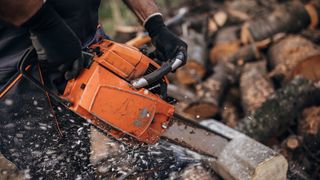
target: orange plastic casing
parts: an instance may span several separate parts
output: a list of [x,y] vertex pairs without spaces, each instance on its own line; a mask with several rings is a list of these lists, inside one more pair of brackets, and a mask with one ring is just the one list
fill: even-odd
[[138,50],[132,47],[106,40],[90,47],[95,48],[99,47],[101,52],[100,56],[96,55],[94,56],[92,64],[87,68],[75,79],[69,81],[62,97],[72,103],[70,109],[107,133],[117,138],[121,138],[125,134],[132,136],[138,140],[147,143],[152,144],[156,142],[169,124],[170,118],[174,112],[174,107],[160,98],[159,95],[151,93],[149,90],[143,88],[139,89],[135,89],[129,84],[130,80],[144,75],[151,63],[155,67],[159,68],[159,66]]

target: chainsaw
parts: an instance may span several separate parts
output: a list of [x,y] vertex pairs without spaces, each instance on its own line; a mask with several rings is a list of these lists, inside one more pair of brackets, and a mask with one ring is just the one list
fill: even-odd
[[[268,156],[264,155],[260,160],[258,164],[248,163],[241,164],[248,161],[250,152],[260,147],[264,153],[273,151],[255,141],[248,138],[243,139],[244,135],[224,126],[220,124],[215,125],[213,129],[202,125],[184,117],[176,113],[174,107],[175,100],[167,95],[167,87],[169,82],[166,76],[169,72],[173,71],[182,65],[183,54],[178,54],[175,59],[165,62],[161,66],[147,56],[136,48],[108,40],[103,40],[90,46],[84,53],[86,61],[85,67],[80,74],[74,79],[68,81],[62,96],[51,91],[42,83],[37,80],[28,73],[28,63],[24,59],[20,64],[20,71],[22,75],[63,105],[81,117],[85,119],[102,131],[120,141],[126,137],[130,137],[136,140],[140,143],[155,144],[161,138],[181,146],[186,147],[191,150],[214,159],[220,163],[217,170],[224,178],[237,177],[238,171],[226,165],[226,160],[219,161],[224,152],[231,156],[234,154],[237,159],[244,157],[242,161],[234,164],[240,163],[239,167],[245,167],[240,171],[249,174],[253,172],[257,169],[259,164],[265,165],[267,160],[269,163],[274,157],[279,158],[274,152]],[[253,146],[243,150],[245,154],[240,155],[225,149],[235,143],[240,147],[239,142],[253,144]],[[274,173],[277,169],[273,171],[267,170]],[[230,175],[233,170],[235,172]]]

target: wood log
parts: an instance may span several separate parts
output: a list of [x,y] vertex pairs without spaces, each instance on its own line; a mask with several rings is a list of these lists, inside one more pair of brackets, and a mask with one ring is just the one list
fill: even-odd
[[260,56],[257,47],[253,44],[248,44],[250,45],[245,45],[241,47],[230,57],[228,61],[235,64],[239,65],[243,65],[247,62],[249,62],[258,59]]
[[175,98],[177,101],[177,103],[175,105],[175,111],[179,114],[185,117],[190,118],[194,118],[188,114],[187,115],[184,111],[184,109],[188,107],[189,104],[197,101],[197,98],[195,92],[190,89],[188,88],[190,87],[185,86],[170,84],[169,83],[167,90],[168,96]]
[[228,126],[232,128],[235,128],[238,122],[240,117],[240,113],[238,109],[239,106],[240,108],[240,91],[238,88],[234,87],[233,87],[228,90],[228,91],[225,99],[222,106],[221,111],[222,122]]
[[134,38],[126,42],[126,45],[132,46],[138,48],[139,48],[144,45],[151,42],[151,39],[147,34],[143,33],[141,34],[139,34]]
[[231,27],[223,29],[217,35],[214,47],[210,50],[209,58],[212,64],[216,64],[219,61],[228,62],[232,62],[232,63],[241,65],[245,62],[251,61],[254,60],[261,58],[260,57],[259,49],[265,48],[269,45],[271,41],[269,40],[262,41],[244,45],[242,46],[240,42],[240,40],[238,36],[239,32],[239,27],[235,26],[236,27]]
[[228,14],[224,11],[217,11],[219,12],[210,13],[208,17],[207,24],[208,33],[209,37],[212,37],[220,28],[224,26],[228,19]]
[[306,107],[313,105],[320,105],[320,87],[304,79],[297,77],[288,84],[282,88],[278,90],[262,104],[262,106],[255,111],[254,114],[249,116],[245,118],[238,124],[237,129],[253,138],[258,140],[262,142],[266,142],[269,137],[277,135],[281,133],[283,129],[287,129],[287,128],[302,111]]
[[267,40],[268,41],[263,41],[251,44],[249,44],[241,46],[238,42],[228,43],[220,43],[210,50],[210,59],[213,64],[217,63],[219,61],[230,62],[239,65],[243,65],[247,62],[250,62],[261,58],[261,56],[259,50],[261,48],[263,49],[269,45],[271,41]]
[[301,137],[299,137],[295,135],[291,135],[285,139],[283,143],[285,147],[291,150],[294,150],[300,147],[301,145]]
[[139,29],[138,27],[132,26],[118,26],[116,29],[115,36],[114,34],[113,40],[120,43],[124,43],[136,37],[137,33]]
[[176,78],[178,82],[182,84],[187,85],[195,84],[200,82],[204,76],[206,72],[206,59],[207,61],[206,54],[206,44],[203,35],[192,30],[189,30],[189,33],[183,38],[188,45],[188,59],[187,64],[183,67],[178,69],[176,73]]
[[234,72],[235,66],[231,64],[219,63],[214,68],[214,74],[209,77],[203,82],[196,86],[197,96],[199,97],[198,101],[190,104],[184,111],[186,113],[190,115],[195,118],[199,118],[202,119],[211,117],[215,115],[219,112],[219,107],[224,94],[224,92],[230,83],[230,80]]
[[318,161],[320,158],[319,159],[320,147],[320,106],[313,106],[315,107],[310,107],[305,109],[303,112],[298,125],[298,134],[302,136],[303,138],[303,142],[305,146],[306,149],[307,147],[307,154],[311,155],[312,156],[318,156]]
[[236,127],[239,120],[239,116],[237,108],[233,103],[229,101],[225,101],[223,104],[221,112],[222,120],[226,125],[232,128],[234,128]]
[[320,66],[320,54],[308,58],[298,63],[297,66],[294,67],[289,79],[292,79],[296,76],[301,76],[311,81],[315,82],[320,81],[320,70],[319,72]]
[[250,35],[254,41],[260,41],[273,36],[280,32],[295,33],[300,31],[304,28],[306,28],[310,25],[311,20],[310,16],[307,10],[304,6],[300,1],[291,1],[280,5],[276,7],[274,11],[270,14],[265,14],[265,15],[250,22],[249,23],[248,30],[250,31]]
[[251,180],[265,180],[274,179],[285,180],[287,172],[288,166],[287,160],[281,155],[275,151],[268,147],[263,145],[256,141],[216,121],[212,120],[208,120],[201,122],[201,124],[215,132],[223,136],[228,140],[218,147],[214,146],[222,142],[216,142],[212,144],[212,148],[216,148],[216,159],[210,159],[206,158],[210,163],[215,171],[216,172],[225,179],[236,180],[250,179]]
[[316,44],[319,44],[320,42],[320,30],[318,29],[313,30],[309,29],[307,29],[301,32],[301,34],[302,36]]
[[221,29],[218,33],[215,38],[214,43],[216,45],[220,43],[227,43],[240,42],[239,35],[238,35],[240,31],[241,27],[239,26],[231,26],[229,27],[225,27]]
[[269,75],[269,76],[277,79],[285,83],[289,80],[292,73],[292,70],[296,67],[298,63],[309,57],[320,54],[320,48],[316,45],[310,41],[300,36],[288,36],[273,45],[268,52],[268,56],[270,64],[273,69]]
[[197,98],[195,92],[188,88],[189,87],[179,85],[169,84],[167,88],[167,90],[168,96],[172,97],[178,100],[178,101],[182,101],[191,102],[196,100]]
[[222,30],[222,32],[218,34],[215,42],[215,46],[210,50],[209,58],[212,64],[216,64],[218,61],[231,62],[235,64],[242,65],[246,62],[252,61],[260,58],[260,54],[259,49],[263,49],[267,47],[271,43],[271,39],[267,39],[262,41],[257,42],[247,43],[243,45],[241,45],[240,40],[238,36],[239,32],[239,27],[235,26],[237,27],[230,27]]
[[182,171],[179,179],[184,180],[216,180],[221,179],[215,176],[211,175],[210,171],[205,168],[202,164],[192,164],[187,167],[182,170],[184,171]]
[[269,96],[273,93],[274,93],[274,90],[272,82],[267,78],[266,62],[265,60],[261,60],[261,61],[251,63],[247,63],[244,67],[240,78],[240,88],[243,108],[246,114],[248,115],[252,113],[264,103]]
[[315,107],[310,107],[305,109],[299,122],[298,130],[299,134],[305,135],[304,134],[316,135],[320,135],[320,107],[314,106]]
[[24,173],[23,172],[18,170],[16,166],[11,162],[6,159],[1,153],[0,156],[0,179],[3,180],[15,180],[24,179],[26,178]]
[[255,17],[260,16],[263,14],[269,13],[271,7],[269,6],[274,6],[272,5],[277,4],[275,0],[268,0],[266,5],[263,4],[256,0],[238,0],[236,1],[226,1],[225,5],[227,10],[231,17],[230,18],[234,23],[238,23],[238,24],[244,21],[249,20]]

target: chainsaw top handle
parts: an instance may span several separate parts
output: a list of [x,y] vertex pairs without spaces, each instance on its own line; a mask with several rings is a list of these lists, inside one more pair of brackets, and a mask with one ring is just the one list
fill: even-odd
[[181,52],[180,51],[174,59],[168,62],[163,63],[161,67],[155,71],[151,73],[139,78],[132,81],[131,82],[132,86],[135,88],[141,88],[147,86],[156,82],[160,80],[171,71],[174,71],[183,64],[184,54]]

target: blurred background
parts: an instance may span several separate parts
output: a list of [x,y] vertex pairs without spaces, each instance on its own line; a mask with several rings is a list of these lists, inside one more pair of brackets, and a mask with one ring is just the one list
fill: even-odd
[[[101,2],[101,6],[99,12],[100,17],[100,21],[104,28],[107,33],[111,36],[115,35],[115,31],[118,25],[119,26],[125,26],[123,25],[135,26],[139,25],[137,19],[134,15],[125,5],[122,1],[116,0],[109,0],[107,1],[103,1]],[[157,4],[160,6],[161,10],[165,15],[169,15],[170,13],[166,10],[170,10],[166,7],[175,7],[180,6],[182,2],[186,3],[180,0],[157,0]]]

